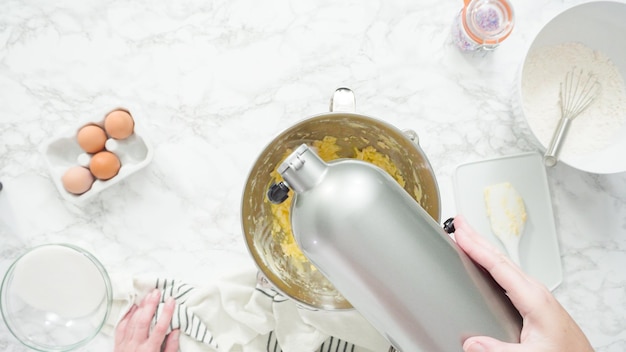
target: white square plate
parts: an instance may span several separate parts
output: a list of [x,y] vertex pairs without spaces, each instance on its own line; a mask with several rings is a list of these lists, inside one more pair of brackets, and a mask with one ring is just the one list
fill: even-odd
[[527,214],[527,219],[524,231],[520,240],[519,253],[522,268],[527,274],[546,285],[550,290],[554,290],[562,281],[562,270],[560,254],[555,227],[552,206],[545,168],[540,153],[532,152],[463,164],[458,166],[455,173],[453,182],[458,213],[464,216],[476,231],[485,237],[491,242],[506,252],[500,241],[492,232],[484,198],[484,188],[497,183],[510,182],[523,198]]

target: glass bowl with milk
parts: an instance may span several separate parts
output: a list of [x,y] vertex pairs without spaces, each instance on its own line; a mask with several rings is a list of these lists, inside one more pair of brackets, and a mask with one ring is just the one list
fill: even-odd
[[69,351],[84,345],[97,335],[104,324],[111,308],[112,298],[112,289],[109,277],[104,267],[93,255],[78,247],[67,244],[46,244],[31,249],[19,257],[9,268],[2,281],[0,306],[3,319],[11,332],[21,343],[30,348],[41,351]]

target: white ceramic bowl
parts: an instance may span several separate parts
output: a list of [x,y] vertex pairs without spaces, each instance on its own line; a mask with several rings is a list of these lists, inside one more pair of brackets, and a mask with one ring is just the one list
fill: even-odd
[[[560,117],[559,102],[559,85],[563,79],[556,72],[572,69],[569,64],[578,60],[581,56],[562,55],[550,60],[529,59],[533,53],[567,43],[577,42],[608,57],[621,75],[622,79],[626,78],[626,2],[608,1],[594,1],[573,6],[557,15],[546,23],[538,33],[529,47],[523,62],[518,81],[518,94],[515,109],[523,115],[534,141],[542,152],[546,150]],[[607,98],[607,91],[613,88],[604,86],[598,97],[587,109],[573,121],[559,157],[559,162],[583,171],[598,174],[618,173],[626,170],[626,100],[623,104],[611,105],[605,103],[616,100]],[[608,110],[608,106],[619,106],[619,119],[610,118],[611,114],[594,114],[599,109]],[[542,109],[544,99],[552,99],[555,105],[549,109]],[[548,73],[539,80],[537,74],[532,71],[538,67]]]
[[[152,160],[153,150],[141,125],[141,113],[137,107],[122,106],[100,111],[78,124],[73,128],[69,129],[50,139],[41,145],[40,150],[43,155],[54,183],[64,199],[76,203],[81,203],[110,187],[143,168]],[[121,166],[117,175],[108,180],[100,180],[96,179],[89,190],[79,195],[72,194],[64,189],[61,179],[67,169],[73,166],[87,166],[91,156],[80,148],[76,139],[77,132],[82,127],[88,124],[96,124],[102,126],[106,115],[113,110],[124,110],[130,113],[135,122],[134,133],[124,140],[107,139],[106,149],[115,153],[120,160]]]
[[13,335],[27,347],[40,351],[67,351],[75,349],[86,344],[100,331],[108,316],[112,302],[112,289],[109,277],[105,269],[95,257],[81,248],[66,244],[48,244],[32,248],[17,259],[10,267],[4,277],[0,291],[0,306],[3,319]]

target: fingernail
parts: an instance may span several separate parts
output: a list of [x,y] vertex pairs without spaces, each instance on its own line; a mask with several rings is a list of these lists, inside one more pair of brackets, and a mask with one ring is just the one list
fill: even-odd
[[160,294],[160,291],[158,289],[154,289],[151,293],[150,296],[153,298],[158,298]]
[[487,352],[487,351],[484,346],[480,343],[476,341],[474,342],[472,342],[466,347],[464,349],[465,352]]

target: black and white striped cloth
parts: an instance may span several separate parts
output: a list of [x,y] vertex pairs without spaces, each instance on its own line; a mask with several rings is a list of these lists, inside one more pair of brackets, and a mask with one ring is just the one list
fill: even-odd
[[[353,344],[334,337],[331,337],[323,343],[318,350],[313,352],[356,352],[357,347]],[[266,352],[282,352],[282,349],[281,349],[274,333],[271,332],[268,338]]]
[[[195,288],[188,284],[177,281],[173,279],[156,279],[155,288],[161,290],[161,300],[153,321],[154,325],[158,319],[165,301],[170,297],[174,298],[176,302],[176,306],[172,320],[170,324],[170,330],[179,329],[183,333],[190,337],[219,351],[219,347],[214,337],[202,320],[189,310],[186,305],[187,300],[193,292]],[[313,352],[355,352],[356,346],[353,344],[331,336],[329,339],[322,343],[319,349]],[[273,331],[269,333],[266,348],[266,352],[283,352]]]
[[161,290],[161,302],[153,319],[153,324],[155,324],[159,317],[165,301],[170,297],[174,298],[176,303],[175,310],[170,325],[170,330],[179,329],[183,333],[199,342],[207,345],[218,351],[218,345],[213,336],[201,319],[189,310],[186,304],[187,300],[195,288],[191,285],[173,280],[163,279],[156,279],[155,288]]
[[294,302],[275,292],[257,286],[256,272],[246,270],[241,272],[236,272],[203,286],[195,286],[187,281],[159,278],[149,275],[130,276],[124,273],[112,274],[113,300],[110,314],[102,330],[103,333],[113,335],[116,326],[133,304],[139,304],[144,297],[156,288],[161,291],[161,301],[154,318],[154,323],[158,320],[167,299],[172,296],[176,302],[175,311],[170,325],[170,329],[179,329],[181,333],[180,352],[227,352],[231,351],[256,352],[388,352],[389,343],[354,310],[338,313],[303,309]]

